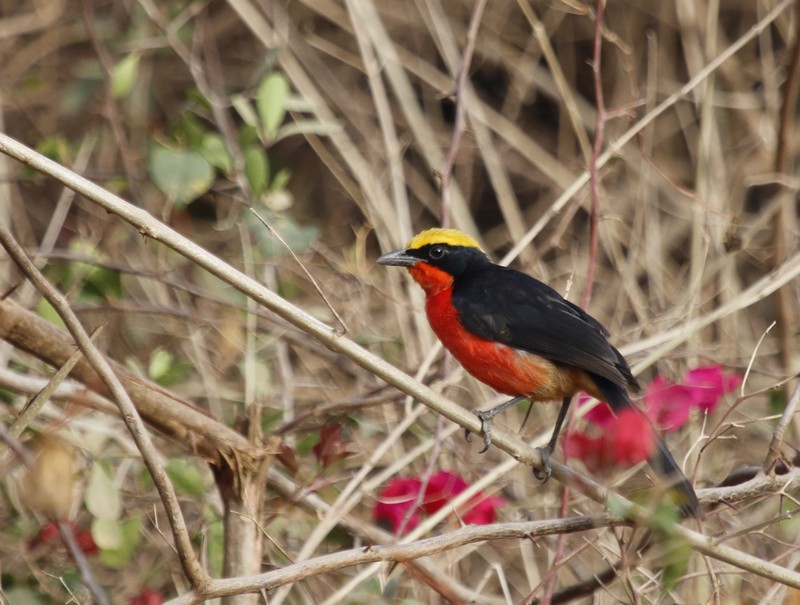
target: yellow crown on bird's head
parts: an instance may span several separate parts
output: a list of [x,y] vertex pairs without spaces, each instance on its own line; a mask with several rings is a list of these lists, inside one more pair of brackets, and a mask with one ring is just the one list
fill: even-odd
[[418,249],[431,244],[440,244],[454,246],[469,247],[481,249],[478,243],[472,238],[466,234],[455,229],[432,228],[421,232],[414,236],[408,243],[406,248],[410,250]]

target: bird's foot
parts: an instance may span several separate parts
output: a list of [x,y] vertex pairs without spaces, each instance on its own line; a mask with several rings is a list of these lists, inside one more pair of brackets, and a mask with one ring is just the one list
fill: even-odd
[[[481,422],[481,430],[483,437],[483,447],[478,453],[485,453],[490,448],[492,441],[492,423],[496,413],[494,410],[483,411],[479,410],[475,410],[474,412]],[[467,435],[469,435],[469,431],[467,431]]]
[[552,469],[550,461],[552,450],[549,446],[538,448],[537,449],[541,455],[542,469],[534,468],[533,470],[533,474],[536,479],[542,482],[542,484],[546,483],[549,479],[552,473]]

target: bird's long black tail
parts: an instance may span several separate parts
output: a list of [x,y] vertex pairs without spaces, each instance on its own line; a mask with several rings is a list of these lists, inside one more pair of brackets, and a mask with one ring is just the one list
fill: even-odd
[[[656,449],[648,461],[650,465],[658,474],[662,476],[675,491],[681,511],[684,516],[693,516],[702,519],[702,514],[696,494],[692,486],[670,452],[662,438],[654,427],[654,433],[656,437]],[[609,405],[616,411],[628,408],[635,408],[630,399],[625,389],[607,379],[594,375],[594,380]]]
[[656,435],[656,450],[649,460],[650,466],[663,476],[677,493],[682,514],[686,516],[693,516],[702,519],[702,514],[696,494],[692,486],[675,460],[660,435]]

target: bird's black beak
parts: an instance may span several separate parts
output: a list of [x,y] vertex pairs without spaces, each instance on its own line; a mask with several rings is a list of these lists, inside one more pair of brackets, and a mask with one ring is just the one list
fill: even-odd
[[379,264],[391,266],[398,266],[409,267],[415,265],[419,260],[419,259],[409,255],[405,250],[397,250],[385,254],[379,257],[377,261]]

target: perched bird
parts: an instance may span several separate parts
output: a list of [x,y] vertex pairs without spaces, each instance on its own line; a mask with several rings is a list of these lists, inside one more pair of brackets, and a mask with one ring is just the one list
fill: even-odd
[[[627,389],[639,390],[639,386],[623,356],[607,340],[608,332],[599,322],[544,283],[519,271],[493,263],[472,238],[457,230],[435,228],[418,233],[405,248],[382,255],[378,260],[379,264],[405,267],[426,293],[426,313],[431,326],[443,344],[470,374],[494,389],[514,398],[486,412],[476,412],[482,423],[485,450],[491,445],[491,421],[497,414],[512,405],[525,400],[541,402],[561,399],[561,408],[550,442],[541,450],[545,473],[536,477],[545,480],[550,476],[549,458],[556,446],[559,433],[573,396],[581,391],[608,403],[614,411],[633,408]],[[657,437],[655,451],[649,461],[652,467],[664,476],[678,492],[682,511],[699,516],[699,506],[695,492],[661,438]]]

